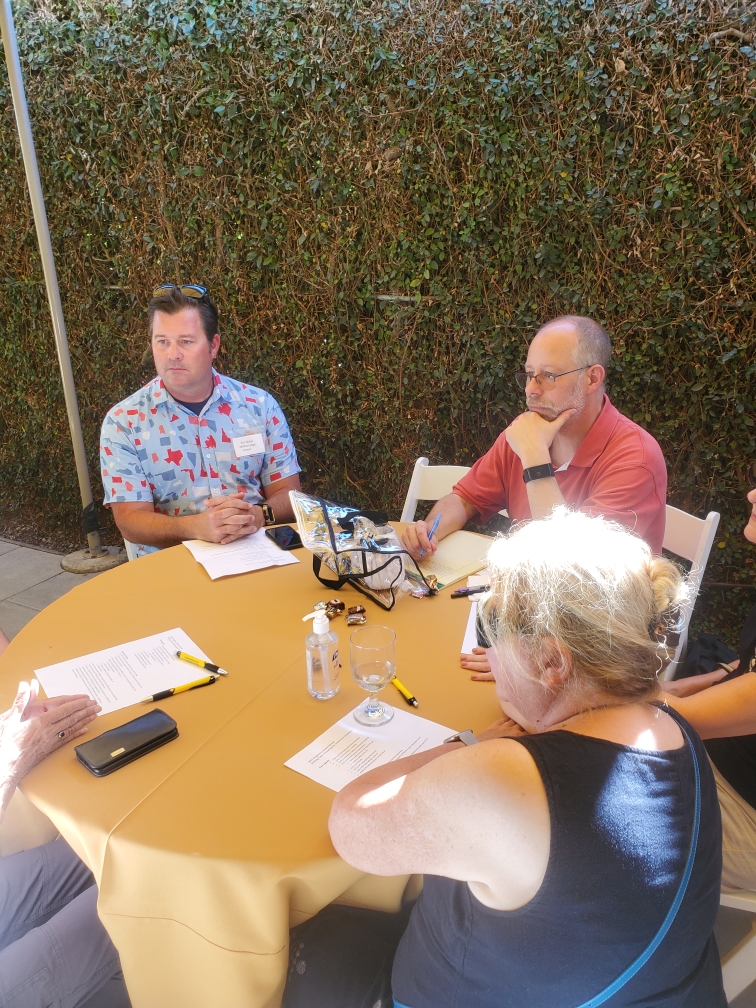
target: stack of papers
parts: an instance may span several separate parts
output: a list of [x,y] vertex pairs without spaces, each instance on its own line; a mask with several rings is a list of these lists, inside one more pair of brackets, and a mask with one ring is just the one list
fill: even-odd
[[486,566],[486,556],[492,540],[472,533],[460,530],[452,533],[440,541],[437,550],[431,558],[422,560],[418,565],[424,575],[435,574],[441,589],[477,571]]
[[85,694],[102,705],[101,714],[109,713],[137,703],[158,692],[195,681],[208,674],[197,666],[174,657],[178,650],[207,661],[211,661],[182,629],[175,629],[36,670],[35,674],[49,698],[62,695]]
[[326,731],[313,742],[286,762],[286,766],[337,792],[357,777],[376,767],[439,746],[456,731],[394,707],[394,717],[386,724],[373,727],[362,726],[354,719],[352,711]]
[[270,567],[299,563],[298,559],[290,552],[281,550],[265,533],[264,528],[226,545],[209,543],[199,540],[190,540],[183,543],[196,559],[206,570],[212,580],[227,576],[239,574]]

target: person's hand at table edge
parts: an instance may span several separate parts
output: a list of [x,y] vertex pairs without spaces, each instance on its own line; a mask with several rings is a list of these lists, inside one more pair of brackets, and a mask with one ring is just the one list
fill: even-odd
[[[480,515],[475,507],[457,493],[451,493],[438,500],[425,519],[407,524],[400,535],[404,547],[416,561],[420,562],[431,558],[436,551],[440,541],[453,532],[463,528],[468,521]],[[436,518],[440,513],[441,517],[432,539],[428,535]],[[423,557],[419,554],[424,550]]]
[[438,537],[434,534],[433,540],[428,538],[428,533],[430,529],[430,523],[420,520],[408,525],[402,532],[401,539],[406,549],[415,560],[419,562],[425,559],[430,559],[438,547]]
[[44,700],[37,700],[39,684],[35,679],[31,683],[21,682],[12,707],[0,717],[0,821],[18,783],[49,754],[73,739],[85,734],[101,709],[97,702],[84,695],[60,697]]
[[475,647],[472,654],[461,654],[460,659],[461,667],[471,671],[471,679],[478,681],[494,681],[494,677],[485,649],[480,647]]

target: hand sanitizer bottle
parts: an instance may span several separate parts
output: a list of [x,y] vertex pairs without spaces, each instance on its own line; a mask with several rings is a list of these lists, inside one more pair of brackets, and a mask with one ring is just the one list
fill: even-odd
[[324,610],[318,610],[303,617],[303,621],[313,619],[313,630],[306,638],[307,685],[310,695],[317,699],[330,699],[338,693],[340,687],[339,678],[340,668],[338,646],[338,636],[330,630],[329,620]]

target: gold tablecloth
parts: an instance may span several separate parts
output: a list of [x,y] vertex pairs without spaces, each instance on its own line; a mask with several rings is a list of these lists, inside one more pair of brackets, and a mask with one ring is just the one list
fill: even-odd
[[[182,694],[159,703],[178,722],[180,738],[102,780],[90,776],[76,760],[71,743],[52,755],[25,779],[21,790],[48,817],[94,872],[100,888],[99,914],[119,951],[133,1008],[274,1008],[279,1005],[286,974],[288,929],[336,899],[386,910],[397,910],[408,879],[365,875],[345,864],[335,853],[326,828],[333,792],[285,767],[283,763],[366,697],[349,674],[349,632],[342,617],[333,622],[342,654],[341,693],[328,702],[313,700],[306,691],[304,639],[309,627],[300,619],[330,593],[314,579],[309,552],[296,551],[301,563],[214,581],[181,545],[122,566],[81,585],[40,613],[14,640],[0,661],[0,711],[10,706],[18,680],[31,677],[35,669],[178,626],[230,674],[210,688]],[[420,715],[458,730],[483,727],[499,715],[493,685],[472,682],[457,662],[470,603],[449,598],[449,589],[430,599],[403,598],[389,614],[350,588],[338,593],[347,604],[365,603],[369,622],[393,626],[397,634],[397,674],[418,696]],[[146,709],[134,706],[99,718],[91,736],[133,718]],[[392,686],[382,698],[410,710]]]

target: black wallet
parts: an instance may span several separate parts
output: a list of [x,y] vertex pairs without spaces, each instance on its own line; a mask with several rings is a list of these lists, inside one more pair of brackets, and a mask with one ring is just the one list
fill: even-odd
[[177,723],[161,709],[154,709],[149,712],[116,728],[107,731],[97,737],[75,747],[76,758],[94,775],[100,777],[107,775],[135,760],[147,753],[178,737]]

